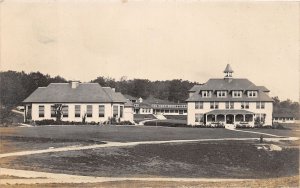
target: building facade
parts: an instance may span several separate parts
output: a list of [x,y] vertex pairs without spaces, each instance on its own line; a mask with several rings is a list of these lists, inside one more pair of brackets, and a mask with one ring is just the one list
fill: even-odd
[[117,121],[128,121],[133,122],[133,104],[129,101],[120,93],[116,92],[111,87],[102,87],[97,83],[81,83],[74,81],[70,83],[52,83],[45,87],[40,87],[37,89],[28,97],[23,101],[25,108],[24,113],[25,121],[33,120],[34,121],[38,121],[48,119],[57,120],[57,112],[61,113],[61,121],[78,122],[95,122],[99,123],[108,121],[114,117]]
[[273,113],[273,123],[295,123],[296,118],[295,117],[292,113]]
[[185,103],[177,103],[165,100],[149,97],[148,99],[144,100],[141,98],[137,99],[131,96],[127,95],[126,94],[127,99],[128,99],[133,102],[134,110],[134,114],[152,114],[157,115],[155,114],[166,115],[187,115],[187,104]]
[[187,125],[202,125],[227,124],[245,126],[263,125],[272,125],[273,100],[269,95],[269,90],[263,86],[257,86],[247,79],[233,78],[233,71],[229,64],[228,64],[224,71],[226,77],[219,79],[211,79],[202,85],[196,85],[189,90],[189,97],[186,101],[188,110]]

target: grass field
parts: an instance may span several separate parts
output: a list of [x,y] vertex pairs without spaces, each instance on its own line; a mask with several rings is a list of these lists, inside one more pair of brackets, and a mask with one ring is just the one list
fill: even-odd
[[[259,179],[274,178],[270,181],[261,180],[261,185],[274,185],[278,178],[282,178],[286,181],[286,185],[297,185],[299,173],[299,149],[298,144],[290,141],[264,144],[275,144],[282,147],[282,151],[257,150],[258,141],[252,140],[244,141],[211,141],[186,143],[158,144],[143,144],[135,146],[119,147],[112,147],[73,151],[38,154],[0,159],[0,167],[19,169],[90,176],[117,177],[166,177],[209,178],[255,178]],[[220,128],[187,128],[139,126],[43,126],[39,127],[20,127],[0,128],[1,134],[1,153],[28,150],[46,149],[50,147],[59,147],[75,145],[83,145],[104,144],[108,141],[115,142],[155,141],[168,140],[206,139],[235,138],[259,138],[258,134],[238,132]],[[138,187],[142,186],[159,187],[157,182],[136,182],[128,181],[123,183],[117,182],[110,184],[87,184],[83,186],[113,186]],[[298,136],[297,127],[292,129],[247,129],[247,131],[263,132],[283,136]],[[201,184],[189,183],[175,184],[171,182],[160,182],[167,187],[176,187],[176,185],[189,186],[198,186]],[[203,186],[220,186],[223,184],[203,183]],[[233,186],[238,184],[233,182],[228,182],[228,186]],[[259,182],[253,182],[253,185],[259,185]],[[63,184],[59,186],[73,186]],[[272,137],[270,134],[263,137]],[[242,185],[249,185],[248,182]]]

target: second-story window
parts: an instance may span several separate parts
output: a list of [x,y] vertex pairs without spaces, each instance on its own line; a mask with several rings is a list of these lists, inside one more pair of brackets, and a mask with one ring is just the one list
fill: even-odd
[[225,101],[225,108],[228,109],[234,109],[234,102],[227,101],[226,103]]
[[195,107],[195,109],[203,109],[203,102],[196,102]]
[[214,103],[215,109],[219,109],[219,102],[216,102]]
[[210,109],[219,109],[219,102],[210,102]]
[[241,102],[241,109],[249,109],[249,102]]
[[256,102],[256,109],[265,109],[265,102]]

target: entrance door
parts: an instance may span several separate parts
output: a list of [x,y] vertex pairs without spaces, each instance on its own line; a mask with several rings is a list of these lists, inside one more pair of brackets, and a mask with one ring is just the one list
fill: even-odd
[[226,124],[233,124],[234,122],[233,123],[234,117],[233,115],[227,115],[226,118]]

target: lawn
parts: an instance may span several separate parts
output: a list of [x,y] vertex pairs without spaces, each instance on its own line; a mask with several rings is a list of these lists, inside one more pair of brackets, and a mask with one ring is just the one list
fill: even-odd
[[[292,177],[299,176],[299,147],[282,147],[282,151],[270,151],[257,149],[258,141],[249,140],[247,141],[220,141],[162,144],[148,144],[126,147],[113,147],[74,151],[38,154],[9,158],[0,159],[0,167],[70,174],[113,177],[176,177],[217,178],[265,178]],[[229,138],[259,138],[258,134],[233,131],[221,128],[154,127],[150,126],[42,126],[38,127],[12,127],[0,128],[1,134],[1,153],[25,150],[42,149],[53,147],[59,147],[73,145],[105,144],[106,141],[128,142],[137,141],[185,140],[198,139]],[[287,136],[296,134],[294,130],[264,129],[242,129],[249,131],[255,131]],[[285,145],[285,142],[275,143]]]
[[274,151],[258,150],[255,146],[255,141],[226,141],[222,142],[214,142],[163,144],[140,145],[132,147],[119,147],[101,148],[89,150],[74,151],[50,153],[18,157],[13,161],[6,161],[0,163],[2,167],[41,171],[81,175],[117,177],[177,177],[210,178],[272,178],[286,176],[293,176],[298,175],[299,163],[299,150],[295,148],[289,148],[285,149],[280,152]]
[[[80,144],[85,145],[110,141],[124,142],[143,141],[183,140],[198,139],[230,138],[259,138],[258,134],[247,133],[241,132],[237,132],[221,128],[198,128],[176,127],[166,127],[144,126],[92,126],[55,126],[25,127],[18,127],[0,128],[1,133],[0,138],[2,142],[2,147],[0,153],[17,151],[21,150],[44,149],[51,147],[57,147]],[[268,132],[273,134],[286,136],[295,134],[293,130],[256,129],[246,129],[244,130],[253,131]],[[263,136],[267,138],[271,136]]]

